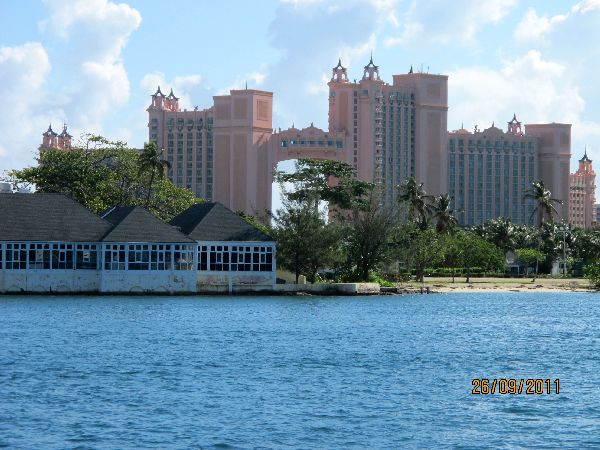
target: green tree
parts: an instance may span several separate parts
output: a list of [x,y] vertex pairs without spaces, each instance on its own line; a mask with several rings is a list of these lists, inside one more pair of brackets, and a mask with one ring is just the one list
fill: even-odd
[[432,215],[432,220],[437,232],[441,234],[451,234],[457,226],[457,220],[454,215],[454,211],[450,207],[450,198],[449,194],[443,194],[433,198],[433,201],[430,207]]
[[318,270],[329,264],[332,260],[338,240],[335,228],[331,225],[326,223],[322,214],[310,203],[283,197],[283,207],[279,209],[273,219],[274,223],[273,232],[277,245],[279,266],[294,273],[297,284],[301,274],[306,274],[308,281],[314,283]]
[[289,183],[293,184],[294,190],[286,194],[289,199],[295,201],[324,201],[343,209],[350,209],[354,207],[367,207],[362,203],[374,185],[354,178],[352,167],[345,162],[308,159],[301,159],[296,162],[295,173],[275,172],[274,177],[277,182],[282,185]]
[[417,224],[413,222],[408,222],[401,225],[398,229],[395,242],[398,260],[403,262],[406,269],[415,271],[415,280],[423,283],[425,270],[428,267],[442,262],[444,258],[445,244],[445,237],[436,232],[434,228],[428,227],[423,228],[421,224]]
[[463,244],[464,239],[463,235],[464,231],[460,230],[447,238],[444,243],[444,251],[443,266],[451,270],[453,284],[455,281],[455,276],[456,268],[464,266],[464,262],[465,248]]
[[38,192],[52,192],[65,194],[94,212],[99,213],[108,208],[116,206],[133,205],[145,206],[152,212],[163,219],[168,220],[198,201],[191,192],[177,187],[167,180],[159,179],[153,182],[153,194],[148,204],[147,189],[150,173],[140,171],[140,156],[137,151],[129,149],[121,142],[112,142],[98,136],[89,136],[83,147],[75,147],[69,152],[51,149],[42,151],[37,159],[39,165],[18,170],[13,170],[8,174],[20,184],[34,185]]
[[357,204],[346,214],[340,215],[337,219],[341,224],[343,240],[342,247],[345,253],[345,263],[346,271],[352,272],[354,280],[369,281],[369,272],[377,268],[377,266],[387,261],[390,255],[390,240],[398,220],[396,210],[382,205],[379,189],[371,189],[368,196],[361,198],[360,208]]
[[[530,217],[530,222],[535,214],[538,213],[538,224],[541,232],[545,217],[548,217],[551,224],[554,224],[554,214],[558,215],[558,212],[555,206],[557,204],[562,204],[561,200],[553,198],[551,193],[545,186],[542,180],[537,180],[532,183],[531,187],[524,195],[525,199],[532,199],[537,203]],[[538,246],[537,250],[541,252],[542,240],[541,234],[538,239]],[[534,281],[537,276],[540,263],[536,262],[536,268],[534,276]]]
[[524,197],[527,199],[532,199],[537,203],[530,217],[530,221],[537,212],[538,216],[538,221],[540,228],[547,216],[550,222],[554,222],[554,215],[559,215],[555,205],[561,205],[562,201],[552,197],[551,193],[545,186],[542,180],[533,181],[531,188],[525,193]]
[[529,273],[528,272],[528,268],[533,265],[542,262],[546,256],[543,253],[537,250],[529,248],[522,248],[520,249],[516,249],[515,253],[517,260],[525,265],[525,274]]
[[495,271],[504,268],[504,254],[499,248],[472,233],[466,231],[460,234],[461,244],[463,247],[463,263],[466,275],[466,283],[470,282],[471,269],[474,267],[479,267],[486,271]]
[[150,204],[150,200],[154,185],[155,179],[159,180],[159,181],[164,179],[165,173],[170,167],[170,163],[162,158],[161,152],[159,152],[155,143],[151,142],[144,145],[144,149],[139,158],[139,174],[142,179],[145,175],[148,179],[148,183],[146,187],[147,193],[145,206],[148,208]]
[[590,286],[594,289],[600,290],[600,262],[595,262],[586,266],[584,273],[585,277],[589,280]]
[[429,198],[423,188],[423,183],[418,184],[414,178],[409,178],[399,186],[400,194],[398,199],[401,204],[406,204],[408,209],[408,219],[413,222],[419,223],[422,228],[425,228],[427,224],[427,208]]
[[579,228],[573,230],[573,257],[582,260],[586,265],[600,260],[600,229],[592,229],[588,230]]

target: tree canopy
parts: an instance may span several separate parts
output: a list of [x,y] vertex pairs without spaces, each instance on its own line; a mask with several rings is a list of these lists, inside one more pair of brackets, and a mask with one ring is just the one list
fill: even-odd
[[[20,185],[33,185],[38,192],[63,193],[96,213],[115,206],[136,205],[143,206],[164,220],[169,220],[199,200],[190,191],[177,187],[162,176],[158,167],[159,153],[153,144],[146,145],[144,153],[127,148],[125,143],[110,141],[100,136],[91,136],[84,147],[75,147],[68,151],[53,149],[42,150],[37,159],[39,165],[9,172],[10,176]],[[151,164],[144,158],[152,153],[155,161]],[[89,150],[90,142],[95,148]]]

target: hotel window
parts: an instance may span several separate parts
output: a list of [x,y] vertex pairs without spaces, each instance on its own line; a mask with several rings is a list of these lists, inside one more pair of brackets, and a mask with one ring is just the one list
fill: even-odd
[[509,204],[509,186],[510,166],[509,168],[510,161],[509,156],[505,154],[504,158],[504,168],[503,172],[504,180],[504,194],[503,211],[504,217],[510,217]]

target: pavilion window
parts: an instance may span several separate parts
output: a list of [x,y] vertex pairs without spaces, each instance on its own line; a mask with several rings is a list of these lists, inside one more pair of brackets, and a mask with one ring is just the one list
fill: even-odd
[[110,244],[106,246],[105,255],[105,259],[104,268],[107,270],[125,270],[126,268],[125,262],[126,262],[126,244]]
[[176,244],[172,246],[173,250],[173,255],[175,266],[175,270],[192,270],[194,266],[193,246],[180,244]]
[[149,246],[146,244],[128,244],[128,270],[149,270],[150,257],[149,256]]
[[210,246],[209,263],[209,271],[229,271],[229,246],[215,245]]
[[98,253],[96,244],[76,244],[76,261],[75,268],[85,270],[97,270],[98,266],[97,257]]
[[150,247],[150,251],[149,255],[150,259],[150,270],[156,271],[160,271],[169,270],[171,266],[170,259],[170,251],[171,250],[167,251],[168,246],[164,244],[152,244]]
[[10,243],[6,245],[5,264],[6,269],[11,270],[22,270],[26,269],[27,261],[27,244],[21,243]]
[[204,245],[199,247],[198,269],[199,270],[204,271],[208,270],[208,247]]
[[52,244],[52,258],[51,269],[73,269],[73,264],[74,248],[73,244]]

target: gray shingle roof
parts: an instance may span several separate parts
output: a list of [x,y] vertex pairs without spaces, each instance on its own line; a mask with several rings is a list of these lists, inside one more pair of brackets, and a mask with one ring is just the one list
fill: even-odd
[[274,239],[261,231],[233,212],[221,204],[214,202],[208,202],[201,204],[195,204],[171,220],[171,224],[178,227],[185,234],[196,241],[274,241]]
[[116,207],[108,210],[100,215],[114,226],[111,231],[101,240],[105,242],[144,242],[167,243],[192,243],[193,241],[174,227],[164,222],[143,208],[138,206],[129,206],[127,207]]
[[62,194],[46,193],[36,193],[34,194],[0,194],[0,241],[53,241],[76,242],[90,242],[99,241],[111,229],[111,224],[102,219],[78,203]]

